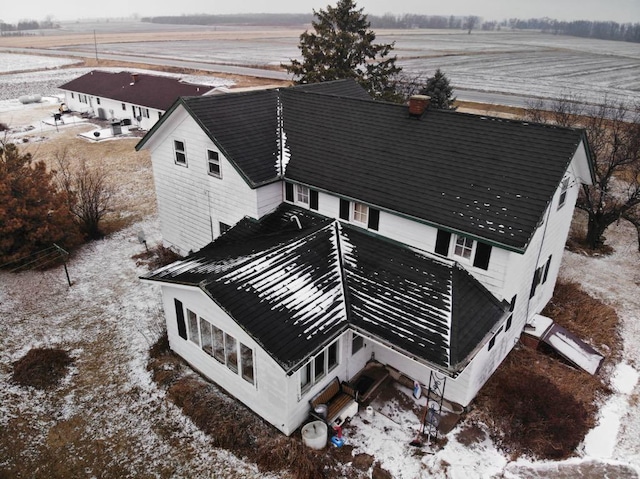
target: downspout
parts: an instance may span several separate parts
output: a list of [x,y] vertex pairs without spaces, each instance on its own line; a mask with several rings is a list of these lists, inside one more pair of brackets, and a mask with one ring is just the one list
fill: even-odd
[[[552,205],[553,201],[553,197],[549,204],[547,210],[547,215],[543,231],[543,235],[541,240],[541,244],[537,255],[534,270],[538,268],[538,264],[541,257],[542,251],[544,245],[544,241],[546,236],[546,232],[548,227],[551,210]],[[529,296],[527,301],[526,314],[526,320],[525,324],[528,324],[529,319],[530,303],[533,298],[529,292]],[[530,286],[529,291],[531,290]]]

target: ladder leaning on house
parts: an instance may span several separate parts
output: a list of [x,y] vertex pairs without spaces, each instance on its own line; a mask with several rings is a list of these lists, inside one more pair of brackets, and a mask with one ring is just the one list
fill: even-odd
[[440,375],[433,370],[430,373],[425,414],[423,416],[423,423],[421,426],[427,436],[429,444],[432,439],[437,438],[439,422],[441,417],[445,386],[446,386],[446,375]]

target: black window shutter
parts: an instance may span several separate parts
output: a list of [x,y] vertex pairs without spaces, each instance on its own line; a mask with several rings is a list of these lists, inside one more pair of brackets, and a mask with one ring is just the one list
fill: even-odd
[[451,238],[451,233],[442,230],[438,230],[435,249],[436,253],[444,256],[448,256],[450,242]]
[[317,210],[318,210],[318,191],[314,190],[310,190],[310,209]]
[[476,252],[474,260],[473,266],[486,270],[488,269],[492,248],[492,246],[481,242],[477,242],[476,248]]
[[184,339],[187,339],[187,334],[185,320],[184,315],[184,311],[182,302],[174,298],[176,313],[177,323],[179,336]]
[[378,210],[373,208],[369,208],[368,215],[368,228],[377,231],[379,227],[379,221],[380,211]]
[[349,221],[350,211],[350,203],[349,201],[344,199],[340,199],[340,210],[339,214],[340,218],[344,220]]
[[549,271],[552,255],[550,255],[545,266],[544,272],[542,280],[542,283],[545,283],[547,279]]
[[294,202],[294,193],[293,184],[291,183],[286,182],[285,185],[285,197],[286,201]]

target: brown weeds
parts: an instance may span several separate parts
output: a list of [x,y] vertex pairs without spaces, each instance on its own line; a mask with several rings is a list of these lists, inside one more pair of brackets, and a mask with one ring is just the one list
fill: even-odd
[[[571,456],[590,428],[594,426],[598,411],[598,401],[610,393],[606,379],[598,375],[592,375],[571,366],[557,356],[522,346],[512,351],[480,392],[475,402],[474,415],[488,425],[492,438],[507,452],[515,456],[527,454],[540,458],[558,459]],[[543,313],[582,338],[607,355],[607,361],[615,361],[621,354],[621,339],[618,333],[618,317],[613,309],[587,294],[576,283],[558,283],[552,300]]]
[[12,379],[17,383],[24,386],[32,386],[41,389],[45,389],[56,385],[66,374],[69,366],[73,361],[66,350],[50,348],[33,348],[25,356],[13,364],[13,372]]

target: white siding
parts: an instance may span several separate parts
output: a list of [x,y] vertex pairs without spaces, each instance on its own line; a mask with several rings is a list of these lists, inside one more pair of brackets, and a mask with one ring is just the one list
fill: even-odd
[[[559,270],[570,226],[575,204],[581,184],[574,174],[574,166],[579,157],[578,153],[567,173],[570,178],[565,204],[558,209],[560,190],[559,186],[545,215],[545,222],[538,228],[524,256],[512,253],[506,280],[506,284],[511,286],[510,295],[517,294],[516,307],[514,313],[514,325],[519,332],[527,322],[544,308],[552,296]],[[545,283],[539,285],[534,296],[530,300],[529,296],[536,268],[543,266],[547,261],[551,255],[550,269]]]
[[[213,381],[287,435],[291,433],[291,418],[289,413],[290,405],[298,400],[290,391],[290,380],[272,358],[225,313],[197,287],[178,287],[170,285],[162,285],[162,290],[170,348],[205,376]],[[236,373],[207,354],[197,345],[187,339],[181,338],[178,333],[174,297],[182,302],[186,314],[186,309],[190,310],[232,336],[239,342],[253,349],[254,359],[255,385],[251,384]]]
[[[87,113],[96,117],[100,117],[100,109],[104,110],[104,117],[109,120],[113,119],[117,120],[130,119],[132,126],[136,126],[144,130],[150,130],[159,119],[163,111],[138,105],[134,105],[129,103],[124,103],[124,109],[122,108],[123,102],[107,98],[73,92],[73,99],[71,92],[65,91],[65,102],[68,108],[72,111],[83,113]],[[87,99],[86,103],[80,101],[80,94]],[[136,120],[138,116],[141,116],[140,121]],[[134,113],[133,106],[135,106],[135,116]],[[139,108],[143,110],[141,115]],[[145,116],[148,111],[148,117]]]
[[[160,221],[163,240],[183,254],[200,249],[220,234],[219,222],[232,226],[246,216],[258,218],[261,210],[270,210],[281,197],[281,187],[277,185],[268,185],[258,190],[252,190],[232,165],[219,151],[193,119],[180,106],[153,136],[159,140],[150,143]],[[221,179],[208,174],[207,149],[219,152]],[[186,166],[175,163],[174,140],[183,141],[186,151]]]

